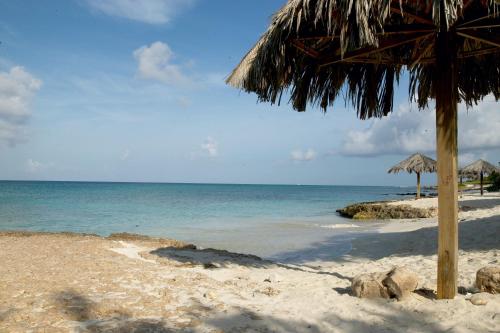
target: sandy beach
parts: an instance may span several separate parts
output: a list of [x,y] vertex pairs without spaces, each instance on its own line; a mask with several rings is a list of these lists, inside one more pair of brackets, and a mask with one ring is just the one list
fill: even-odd
[[[453,300],[435,300],[431,291],[436,289],[437,241],[436,219],[408,220],[395,220],[384,223],[377,233],[353,239],[351,252],[331,260],[326,260],[334,240],[315,244],[301,252],[309,254],[298,262],[285,264],[263,260],[257,257],[214,250],[195,250],[176,241],[120,237],[106,238],[91,235],[0,232],[0,332],[323,332],[500,332],[500,295],[486,295],[488,303],[479,307],[468,300],[474,291],[475,273],[481,267],[500,264],[500,195],[487,193],[484,197],[465,195],[460,199],[460,238],[459,285],[462,292]],[[360,273],[386,271],[396,265],[405,267],[419,274],[421,291],[402,301],[360,299],[350,295],[351,279]],[[422,207],[431,207],[437,205],[436,198],[407,200],[403,203]]]

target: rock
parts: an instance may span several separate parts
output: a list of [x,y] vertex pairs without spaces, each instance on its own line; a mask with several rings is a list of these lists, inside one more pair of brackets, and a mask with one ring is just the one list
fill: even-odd
[[477,272],[476,277],[476,285],[480,291],[490,292],[488,293],[496,294],[500,293],[500,266],[488,266],[482,268]]
[[417,289],[418,283],[418,278],[416,274],[403,267],[396,267],[388,273],[386,278],[381,282],[388,289],[389,295],[395,297],[399,300],[401,300],[406,297],[412,292]]
[[408,296],[412,292],[418,288],[418,278],[416,274],[403,267],[396,267],[386,273],[380,273],[362,274],[357,276],[353,279],[351,287],[353,295],[362,298],[396,298],[397,300],[401,300]]
[[355,277],[352,282],[351,288],[354,296],[361,298],[389,298],[389,294],[386,288],[382,282],[387,275],[383,273],[372,273],[370,274],[362,274]]
[[481,293],[473,295],[470,299],[469,299],[472,304],[477,305],[485,305],[488,303],[488,299],[487,298],[489,295],[485,293]]
[[481,292],[479,288],[472,286],[474,287],[469,287],[467,291],[469,292],[467,293],[476,294]]
[[376,202],[369,202],[367,203],[360,203],[347,206],[344,208],[336,210],[341,216],[356,219],[404,219],[425,218],[434,217],[436,214],[436,208],[416,208],[409,205],[402,204],[400,205],[390,205],[386,203]]

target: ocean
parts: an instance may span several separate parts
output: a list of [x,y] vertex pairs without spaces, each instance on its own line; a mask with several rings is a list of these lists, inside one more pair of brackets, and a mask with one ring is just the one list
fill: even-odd
[[357,202],[405,198],[405,193],[416,191],[410,187],[276,185],[191,184],[155,183],[58,182],[32,181],[0,181],[0,230],[63,231],[99,234],[103,236],[119,232],[128,232],[160,237],[168,237],[190,242],[202,247],[211,247],[252,254],[283,261],[305,260],[318,255],[331,256],[342,254],[349,250],[351,238],[362,233],[373,231],[373,223],[357,223],[337,215],[336,209]]

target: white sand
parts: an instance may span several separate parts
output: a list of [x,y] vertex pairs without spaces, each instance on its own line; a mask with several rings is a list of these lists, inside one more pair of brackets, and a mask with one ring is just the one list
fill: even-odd
[[[422,287],[436,290],[436,249],[437,235],[435,218],[417,221],[393,221],[383,224],[378,233],[355,239],[351,253],[327,262],[321,259],[328,250],[328,243],[319,243],[304,251],[317,254],[317,260],[284,265],[219,251],[203,250],[156,249],[147,244],[86,239],[79,242],[47,238],[37,247],[36,236],[23,244],[21,239],[0,237],[1,261],[7,263],[0,270],[0,284],[8,287],[0,291],[0,332],[36,331],[117,332],[139,331],[158,332],[470,332],[500,332],[500,295],[488,295],[488,305],[478,306],[469,303],[470,295],[459,295],[453,300],[436,300],[415,293],[405,301],[359,299],[349,295],[350,281],[356,274],[389,270],[395,265],[405,266],[419,274]],[[464,196],[460,204],[467,209],[460,213],[460,238],[459,285],[473,290],[476,270],[487,265],[500,265],[500,196],[488,194],[484,197]],[[54,270],[62,265],[67,269],[51,276],[52,284],[40,278],[44,270]],[[32,258],[14,257],[28,245],[37,249]],[[43,248],[60,246],[63,241],[66,249],[64,257],[58,252],[43,253]],[[436,198],[408,202],[413,205],[435,205]],[[83,253],[76,261],[76,253]],[[24,260],[21,266],[15,264]]]

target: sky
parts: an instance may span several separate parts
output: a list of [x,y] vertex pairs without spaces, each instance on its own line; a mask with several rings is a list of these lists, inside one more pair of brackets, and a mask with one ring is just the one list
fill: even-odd
[[[394,164],[418,151],[435,158],[435,131],[433,106],[422,112],[409,100],[407,78],[403,76],[395,97],[395,110],[387,118],[362,121],[356,118],[356,112],[340,98],[326,114],[311,106],[305,113],[295,112],[285,100],[280,106],[258,103],[255,95],[241,92],[225,84],[225,79],[268,26],[272,14],[284,4],[284,0],[235,1],[231,0],[86,0],[20,1],[0,0],[0,171],[0,180],[47,180],[295,184],[368,185],[414,185],[415,175],[388,175],[386,171]],[[484,101],[470,109],[459,105],[459,164],[463,165],[483,157],[496,165],[500,160],[500,105],[487,96]],[[424,175],[423,184],[434,184],[434,175]]]

